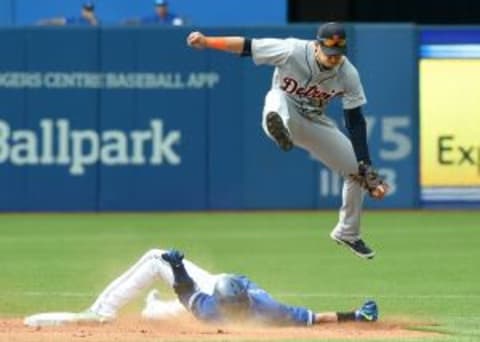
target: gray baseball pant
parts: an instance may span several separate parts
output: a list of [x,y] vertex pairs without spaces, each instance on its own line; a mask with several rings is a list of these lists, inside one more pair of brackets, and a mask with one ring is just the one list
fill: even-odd
[[360,238],[360,220],[364,196],[364,191],[357,182],[350,179],[347,175],[359,172],[355,154],[350,140],[341,132],[333,121],[326,116],[322,116],[319,120],[313,121],[304,117],[297,112],[293,103],[288,100],[284,92],[279,89],[272,89],[266,95],[263,113],[262,126],[267,135],[271,138],[266,126],[266,115],[271,112],[275,112],[279,114],[290,133],[294,144],[308,151],[317,160],[321,162],[333,171],[339,173],[344,179],[342,194],[342,205],[339,212],[339,219],[332,233],[338,238],[353,242]]

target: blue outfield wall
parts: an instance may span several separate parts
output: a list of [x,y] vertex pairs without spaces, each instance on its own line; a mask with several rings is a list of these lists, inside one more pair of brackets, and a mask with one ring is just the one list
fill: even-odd
[[14,24],[15,22],[14,0],[2,0],[4,1],[0,1],[0,26],[5,26]]
[[[169,5],[170,11],[184,18],[187,25],[206,26],[231,26],[236,25],[240,26],[253,25],[285,25],[287,21],[287,0],[231,0],[227,1],[221,0],[170,0]],[[42,19],[57,17],[67,17],[78,16],[84,0],[0,0],[0,26],[9,25],[33,25]],[[107,25],[116,25],[124,23],[126,19],[137,18],[154,14],[154,0],[92,0],[96,5],[95,11],[101,23]]]
[[[411,26],[389,24],[381,26],[375,25],[360,25],[355,28],[355,43],[352,55],[354,61],[359,69],[366,89],[369,102],[365,108],[365,113],[369,119],[370,133],[369,145],[374,163],[379,166],[380,170],[392,186],[392,196],[388,197],[381,203],[374,201],[369,201],[369,207],[398,206],[410,207],[418,206],[418,149],[419,145],[418,136],[418,90],[417,31]],[[378,42],[384,42],[385,46],[379,51]]]
[[[256,67],[249,58],[241,58],[217,51],[195,51],[185,46],[186,29],[136,28],[71,29],[61,28],[2,29],[0,32],[0,132],[0,211],[188,210],[225,209],[292,209],[335,208],[340,204],[341,180],[312,159],[301,149],[284,154],[263,134],[260,123],[263,98],[271,83],[272,67]],[[417,168],[417,102],[416,29],[413,25],[383,26],[356,25],[349,28],[351,50],[349,55],[360,71],[369,102],[365,109],[369,126],[369,141],[372,158],[393,186],[393,194],[382,202],[367,201],[367,207],[413,208],[418,202]],[[205,29],[208,34],[228,34],[255,37],[314,37],[316,26],[294,26],[281,28]],[[333,104],[330,115],[343,127],[342,111],[338,102]],[[378,41],[382,41],[382,49],[378,50]]]

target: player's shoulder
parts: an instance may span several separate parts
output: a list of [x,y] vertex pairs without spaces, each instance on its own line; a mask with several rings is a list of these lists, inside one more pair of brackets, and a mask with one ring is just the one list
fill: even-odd
[[350,76],[354,76],[358,75],[358,71],[354,64],[349,60],[347,56],[344,56],[342,63],[338,68],[338,72],[339,74],[347,77]]
[[314,46],[313,42],[314,41],[295,38],[290,38],[290,37],[284,39],[285,44],[287,44],[291,52],[291,56],[297,56],[294,58],[305,58],[305,53],[309,54],[314,52]]
[[296,38],[289,37],[285,38],[271,38],[258,37],[256,38],[251,39],[256,42],[267,42],[268,44],[287,45],[293,48],[303,48],[311,42],[311,41],[304,40]]
[[347,56],[344,56],[343,59],[342,63],[339,68],[339,70],[349,71],[354,70],[356,70],[356,68]]
[[284,41],[288,44],[290,44],[293,48],[298,49],[304,49],[309,46],[310,42],[311,43],[313,42],[310,40],[306,40],[292,37],[289,37],[284,39]]

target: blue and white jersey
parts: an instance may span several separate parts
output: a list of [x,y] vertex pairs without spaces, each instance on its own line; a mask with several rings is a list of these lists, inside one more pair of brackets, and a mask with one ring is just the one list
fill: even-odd
[[[278,302],[271,295],[244,276],[239,276],[239,278],[247,290],[250,303],[246,315],[246,321],[272,325],[313,325],[314,315],[312,311],[305,308],[286,305]],[[214,296],[199,291],[192,293],[188,301],[188,309],[200,320],[211,322],[236,322],[236,320],[226,316],[221,312],[219,304]]]
[[183,22],[182,18],[178,17],[178,16],[172,13],[168,13],[165,17],[161,17],[155,14],[141,18],[140,21],[143,24],[148,24],[165,25],[182,26]]
[[69,17],[65,18],[65,24],[68,25],[88,26],[93,26],[90,21],[80,16],[76,17]]

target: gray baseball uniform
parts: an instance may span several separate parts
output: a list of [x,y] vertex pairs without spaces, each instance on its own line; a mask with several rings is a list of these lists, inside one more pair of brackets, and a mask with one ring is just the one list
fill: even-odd
[[339,220],[332,234],[339,238],[352,242],[360,238],[360,221],[364,192],[358,184],[347,176],[358,172],[358,165],[350,139],[343,134],[332,120],[326,116],[325,110],[330,100],[337,96],[341,96],[344,109],[351,109],[359,107],[367,103],[357,70],[345,56],[343,62],[331,69],[325,69],[316,62],[314,52],[315,46],[313,41],[294,39],[252,39],[252,56],[255,64],[267,64],[275,66],[271,90],[266,94],[262,124],[264,131],[271,137],[266,127],[266,115],[271,112],[278,113],[289,131],[294,144],[307,150],[315,158],[344,177],[344,182]]

